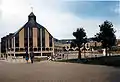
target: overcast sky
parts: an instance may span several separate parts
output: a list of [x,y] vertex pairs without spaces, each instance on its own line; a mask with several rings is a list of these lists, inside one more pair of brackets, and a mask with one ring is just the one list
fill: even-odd
[[93,36],[98,32],[99,32],[99,25],[103,23],[106,20],[108,20],[112,22],[116,31],[117,31],[116,34],[117,38],[120,38],[120,7],[119,1],[84,1],[75,0],[77,1],[69,0],[28,0],[0,0],[0,38],[7,34],[12,33],[10,32],[15,32],[25,24],[28,20],[28,16],[32,10],[31,11],[31,7],[33,7],[33,11],[37,18],[37,22],[47,28],[48,30],[55,38],[60,39],[68,39],[73,38],[73,34],[72,36],[73,31],[76,31],[76,29],[81,27],[85,29],[86,32],[88,37],[92,37]]

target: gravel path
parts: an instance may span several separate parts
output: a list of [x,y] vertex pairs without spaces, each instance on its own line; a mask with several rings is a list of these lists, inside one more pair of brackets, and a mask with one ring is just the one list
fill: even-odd
[[0,82],[119,82],[120,80],[120,68],[109,67],[105,66],[93,65],[75,64],[69,63],[59,62],[55,62],[43,61],[39,63],[30,64],[22,63],[9,63],[1,61],[0,62]]

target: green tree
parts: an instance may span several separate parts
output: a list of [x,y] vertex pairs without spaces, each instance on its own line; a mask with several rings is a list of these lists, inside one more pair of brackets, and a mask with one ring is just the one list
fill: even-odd
[[99,24],[100,30],[100,32],[95,35],[96,38],[94,39],[102,43],[102,47],[105,48],[106,54],[107,57],[107,50],[111,50],[111,47],[115,45],[116,44],[116,40],[115,31],[113,28],[113,24],[110,22],[106,20],[105,22],[104,20],[104,23],[100,25]]
[[76,39],[75,38],[74,42],[78,48],[79,50],[78,59],[81,59],[81,52],[80,48],[83,46],[87,39],[86,40],[86,36],[87,38],[85,30],[82,28],[77,28],[77,31],[72,33],[74,34],[73,35]]
[[72,41],[70,45],[71,48],[73,48],[77,47],[75,43],[75,39],[73,40]]

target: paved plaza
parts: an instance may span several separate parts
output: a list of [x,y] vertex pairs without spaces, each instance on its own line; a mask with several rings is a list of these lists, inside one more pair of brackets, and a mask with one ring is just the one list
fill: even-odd
[[57,62],[47,61],[42,61],[38,63],[29,64],[23,63],[11,63],[5,62],[1,60],[0,61],[0,82],[119,82],[120,80],[120,68],[111,67],[95,65],[76,64],[70,63]]

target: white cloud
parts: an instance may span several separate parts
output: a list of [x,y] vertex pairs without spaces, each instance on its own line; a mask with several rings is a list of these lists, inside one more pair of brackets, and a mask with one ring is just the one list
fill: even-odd
[[37,18],[37,22],[42,25],[46,27],[51,34],[56,38],[60,39],[67,38],[74,38],[72,34],[74,30],[75,31],[77,30],[75,29],[82,27],[84,28],[86,32],[88,37],[92,37],[93,36],[98,32],[99,32],[99,24],[103,23],[104,20],[96,19],[82,19],[81,17],[77,17],[73,14],[66,12],[61,12],[59,9],[58,5],[60,5],[60,3],[49,1],[51,2],[39,1],[39,0],[35,2],[36,1],[29,0],[31,1],[25,0],[12,0],[9,5],[8,3],[10,2],[8,0],[4,0],[4,3],[2,5],[3,8],[2,13],[2,18],[1,22],[0,27],[2,30],[0,34],[0,37],[2,37],[10,32],[14,32],[18,30],[21,27],[27,22],[27,17],[28,15],[31,11],[30,7],[33,6],[34,10],[34,12]]
[[118,37],[120,40],[120,24],[116,24],[115,26],[114,24],[114,28],[116,32],[115,34],[117,39]]
[[120,1],[116,6],[115,11],[114,9],[115,13],[116,13],[120,15]]

